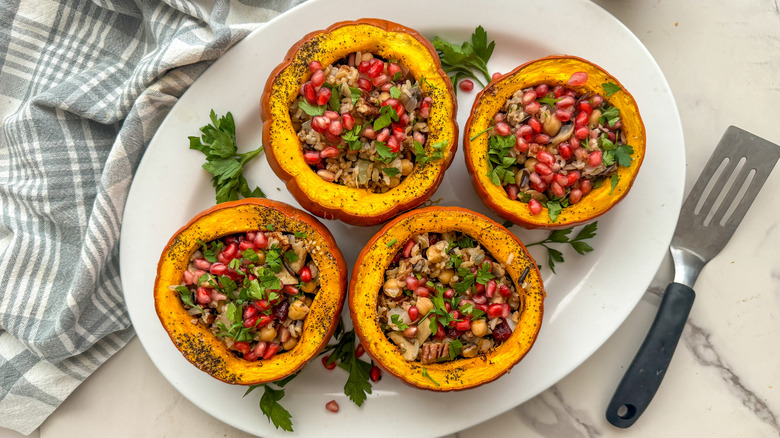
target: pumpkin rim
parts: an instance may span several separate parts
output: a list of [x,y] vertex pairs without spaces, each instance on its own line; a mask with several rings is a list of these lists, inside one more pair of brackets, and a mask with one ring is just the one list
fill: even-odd
[[[445,172],[451,164],[458,149],[459,129],[457,119],[457,101],[453,85],[441,66],[438,54],[430,41],[415,30],[397,23],[377,18],[364,18],[358,20],[337,22],[326,28],[308,33],[289,49],[283,61],[273,70],[266,83],[260,105],[260,113],[263,126],[263,141],[270,166],[302,207],[317,216],[327,219],[337,219],[349,224],[367,226],[380,224],[402,212],[420,205],[432,196],[443,180]],[[414,77],[426,76],[426,95],[435,97],[428,120],[429,127],[436,126],[430,132],[424,148],[427,154],[434,152],[430,145],[446,140],[448,144],[443,151],[443,158],[426,163],[423,167],[415,163],[413,171],[397,186],[384,193],[374,193],[362,188],[352,188],[337,184],[324,182],[303,160],[301,143],[296,136],[285,141],[283,145],[277,144],[273,130],[279,135],[290,135],[281,131],[291,129],[289,110],[281,111],[282,116],[273,113],[274,106],[282,105],[278,100],[285,98],[284,108],[298,95],[292,93],[292,89],[282,94],[274,85],[288,69],[296,69],[296,57],[308,42],[321,35],[332,35],[334,31],[353,26],[371,26],[386,34],[405,34],[414,41],[416,53],[426,58],[426,66],[406,65]],[[353,45],[339,47],[337,52],[343,55],[356,51],[361,44],[380,44],[378,38],[362,41],[345,41]],[[297,75],[291,74],[292,79],[298,78],[296,89],[312,74],[308,71]],[[384,41],[388,53],[403,55],[403,51],[388,43],[391,39]],[[303,52],[302,58],[307,66],[312,59],[305,59],[308,55]],[[281,159],[277,156],[285,153],[295,156]],[[323,189],[328,192],[318,197],[316,192]],[[320,61],[326,66],[342,57],[338,57],[329,63]],[[290,151],[292,143],[296,144],[295,151]],[[379,50],[374,48],[371,52],[376,54]]]
[[[542,228],[551,230],[567,228],[591,222],[610,210],[626,197],[635,181],[646,154],[646,130],[635,99],[619,80],[604,69],[591,61],[572,55],[553,55],[526,62],[488,84],[476,97],[464,130],[463,143],[466,166],[474,187],[484,204],[503,218],[528,229]],[[581,92],[594,92],[602,95],[606,101],[619,109],[627,144],[634,148],[632,164],[628,167],[618,166],[619,181],[611,195],[609,183],[594,189],[577,203],[562,210],[555,223],[550,220],[546,207],[536,216],[530,214],[526,203],[510,200],[502,186],[494,186],[487,176],[487,160],[483,157],[487,155],[487,135],[473,136],[487,127],[487,115],[491,119],[506,99],[518,90],[543,83],[554,85],[563,85]],[[589,78],[584,86],[567,86],[566,81],[571,74],[586,69]],[[535,77],[531,80],[513,80],[533,68],[557,77]],[[606,81],[616,84],[621,90],[607,97],[601,88],[601,83]],[[571,67],[563,70],[554,67],[572,63]],[[486,102],[490,103],[485,107],[481,106]],[[625,118],[625,113],[631,117]],[[549,66],[546,70],[542,66]]]
[[[352,272],[348,298],[350,314],[355,332],[367,353],[377,364],[409,385],[419,388],[439,392],[458,391],[473,388],[492,381],[509,372],[511,368],[526,356],[537,339],[543,318],[546,293],[538,267],[519,238],[497,222],[479,213],[460,207],[430,206],[409,211],[391,220],[371,238],[359,255]],[[471,358],[463,358],[452,361],[424,365],[416,361],[408,362],[397,352],[397,348],[378,325],[376,314],[376,301],[383,283],[386,270],[395,255],[410,237],[423,230],[439,232],[457,230],[479,241],[493,257],[505,256],[507,251],[514,255],[511,263],[505,265],[507,272],[518,291],[523,290],[517,282],[519,276],[526,267],[530,268],[526,280],[530,284],[529,291],[523,295],[524,305],[521,321],[508,339],[487,353]],[[383,264],[366,266],[366,257],[375,250],[381,254],[375,257]],[[514,248],[507,248],[501,245],[497,236],[503,237]],[[452,223],[443,228],[444,219],[436,214],[446,215]],[[514,254],[513,249],[520,250],[519,254]],[[424,370],[429,377],[421,375]],[[377,274],[381,282],[376,281]]]
[[[330,231],[313,216],[283,202],[260,198],[249,198],[218,204],[198,213],[185,225],[173,234],[160,255],[154,287],[154,308],[163,328],[179,352],[197,368],[217,379],[230,384],[251,385],[275,381],[293,374],[302,368],[327,345],[336,329],[343,308],[347,285],[347,270],[345,261]],[[269,359],[253,361],[246,361],[227,348],[222,339],[215,337],[203,323],[191,324],[192,316],[188,314],[177,292],[169,290],[169,285],[180,285],[190,256],[199,245],[197,239],[208,242],[229,235],[249,231],[260,230],[269,223],[291,226],[297,224],[298,230],[275,228],[284,232],[304,231],[316,234],[317,244],[309,253],[317,266],[328,269],[320,272],[320,287],[305,319],[299,343],[291,350],[282,352]],[[230,226],[216,230],[202,227],[215,220]],[[258,212],[274,215],[271,219],[263,215],[252,216]],[[330,321],[326,328],[318,326],[322,321]],[[231,223],[238,219],[224,216],[241,216],[238,224]],[[273,222],[283,218],[280,223]]]

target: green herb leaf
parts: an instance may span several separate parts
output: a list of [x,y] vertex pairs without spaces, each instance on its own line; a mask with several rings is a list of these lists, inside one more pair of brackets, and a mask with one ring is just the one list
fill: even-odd
[[298,231],[295,231],[294,234],[295,237],[301,239],[305,239],[308,237],[307,233],[302,232]]
[[383,168],[382,171],[384,173],[390,177],[392,177],[398,175],[402,171],[397,168],[393,167],[389,167],[387,168]]
[[543,104],[545,104],[551,107],[554,107],[556,103],[562,99],[563,98],[557,98],[541,97],[543,98],[538,98],[537,101]]
[[621,144],[615,149],[614,155],[619,165],[625,167],[629,167],[633,160],[631,156],[634,152],[633,147],[625,144]]
[[569,236],[573,230],[573,227],[566,229],[553,231],[546,239],[525,245],[528,247],[540,245],[546,248],[548,252],[547,257],[548,265],[553,273],[555,273],[555,262],[562,263],[564,260],[562,253],[548,245],[553,243],[562,244],[570,244],[577,253],[583,255],[594,250],[586,241],[596,236],[598,222],[593,222],[584,226],[572,240]]
[[286,431],[293,431],[291,415],[279,402],[285,394],[283,389],[274,389],[268,384],[263,384],[264,392],[259,404],[262,412],[277,429],[280,428]]
[[440,384],[429,375],[426,367],[423,367],[422,375],[432,381],[436,386],[440,386]]
[[397,99],[401,96],[401,92],[397,87],[393,86],[391,86],[389,92],[391,97]]
[[355,105],[361,96],[362,95],[362,91],[358,88],[354,87],[349,87],[349,88],[351,92],[351,96],[352,104]]
[[298,106],[307,114],[310,116],[318,116],[323,115],[326,109],[326,105],[313,105],[303,100],[298,102]]
[[397,239],[394,238],[386,244],[387,249],[388,248],[396,244],[397,243]]
[[602,83],[601,85],[605,92],[607,97],[608,97],[616,93],[621,90],[621,87],[620,87],[616,84],[609,82],[605,82],[607,83]]
[[401,319],[400,315],[394,313],[391,317],[391,321],[398,329],[399,330],[406,330],[409,326],[405,323]]
[[464,78],[472,78],[484,88],[483,82],[478,79],[475,72],[481,73],[488,84],[492,79],[486,65],[493,52],[495,45],[494,41],[488,42],[488,35],[482,26],[478,26],[471,36],[471,42],[464,42],[460,45],[448,42],[437,36],[431,41],[439,55],[444,70],[451,78],[453,83],[457,83]]
[[181,285],[176,288],[176,290],[180,295],[182,302],[187,305],[193,308],[198,309],[201,313],[204,313],[203,309],[192,301],[192,294],[190,290],[185,286]]
[[380,157],[381,161],[388,163],[394,160],[397,156],[397,154],[392,152],[386,144],[382,142],[376,141],[375,143],[377,152]]
[[611,189],[609,194],[612,195],[614,191],[614,190],[617,185],[619,181],[619,177],[618,174],[613,174],[611,178]]
[[284,258],[288,263],[292,263],[298,260],[298,255],[293,251],[286,251],[284,254]]
[[216,192],[216,202],[220,203],[239,199],[239,196],[248,197],[266,197],[258,187],[250,191],[246,179],[242,176],[243,166],[264,151],[262,146],[255,150],[241,154],[237,152],[235,128],[235,123],[232,115],[229,111],[225,116],[218,118],[213,109],[210,113],[211,124],[201,127],[201,137],[190,136],[190,149],[197,150],[206,155],[206,162],[201,166],[212,175],[212,184]]
[[605,110],[602,114],[599,120],[602,125],[607,124],[611,127],[614,127],[617,122],[620,118],[619,114],[619,110],[616,106],[612,106]]
[[449,352],[449,359],[452,360],[459,354],[463,347],[462,343],[457,339],[451,341],[448,346]]
[[558,215],[559,215],[563,208],[563,207],[560,201],[549,200],[546,204],[548,210],[548,214],[550,218],[553,223],[557,220]]
[[373,125],[373,129],[377,132],[384,128],[388,126],[394,121],[398,121],[399,119],[398,113],[396,111],[393,107],[389,105],[385,105],[380,108],[380,114],[378,118],[374,120]]

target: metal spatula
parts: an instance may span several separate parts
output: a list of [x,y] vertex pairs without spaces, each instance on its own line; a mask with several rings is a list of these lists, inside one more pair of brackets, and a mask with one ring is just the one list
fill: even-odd
[[623,428],[631,426],[644,411],[655,394],[665,374],[695,298],[693,287],[702,268],[725,247],[780,157],[780,147],[741,129],[732,126],[727,129],[683,205],[670,247],[675,269],[674,281],[666,289],[656,316],[640,348],[620,383],[607,409],[606,418],[611,424]]

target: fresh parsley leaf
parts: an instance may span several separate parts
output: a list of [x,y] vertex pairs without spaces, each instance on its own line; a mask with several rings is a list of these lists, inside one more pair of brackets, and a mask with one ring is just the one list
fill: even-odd
[[331,90],[331,96],[329,100],[328,105],[330,109],[336,112],[340,112],[341,104],[340,91],[338,87],[326,82],[322,85]]
[[354,87],[349,87],[351,93],[351,97],[352,103],[354,106],[362,95],[362,91],[358,88]]
[[553,231],[547,238],[541,241],[531,243],[526,245],[528,247],[540,245],[548,250],[547,259],[548,265],[553,273],[555,273],[555,262],[562,263],[564,260],[562,252],[550,247],[549,244],[570,244],[578,254],[583,255],[594,250],[586,241],[596,236],[598,221],[585,225],[572,240],[569,236],[573,230],[573,227],[571,228]]
[[396,158],[397,154],[392,152],[386,144],[382,142],[376,141],[375,143],[377,152],[380,157],[381,161],[388,163]]
[[563,207],[560,201],[550,200],[545,204],[548,210],[548,214],[552,222],[555,222]]
[[279,402],[285,394],[283,389],[274,389],[268,384],[263,384],[264,392],[259,404],[262,412],[277,429],[280,428],[286,431],[293,431],[291,415]]
[[485,263],[481,266],[480,266],[475,276],[475,281],[480,284],[487,285],[487,282],[492,279],[495,278],[492,274],[490,265],[487,263]]
[[608,82],[605,83],[602,83],[601,85],[605,92],[607,97],[608,97],[616,93],[622,89],[616,84]]
[[515,182],[515,176],[511,169],[518,161],[509,154],[514,147],[516,140],[515,135],[511,134],[506,136],[494,135],[489,138],[488,143],[488,159],[489,171],[488,175],[494,185],[510,184]]
[[272,224],[267,224],[265,228],[267,228],[265,229],[269,231],[273,231],[275,230],[275,226]]
[[363,125],[355,125],[352,130],[344,132],[341,136],[342,138],[347,144],[351,150],[358,150],[362,148],[363,144],[360,140],[360,134],[363,129]]
[[193,308],[197,309],[202,313],[204,313],[203,309],[192,301],[192,294],[190,290],[185,286],[181,285],[176,288],[176,290],[180,295],[182,302],[187,305]]
[[631,156],[634,151],[632,146],[624,144],[620,144],[615,150],[614,155],[619,165],[625,167],[629,167],[633,160]]
[[495,41],[488,42],[487,34],[482,26],[478,26],[471,37],[471,41],[464,42],[460,45],[449,43],[436,35],[432,42],[439,55],[444,70],[451,78],[453,83],[457,83],[464,78],[472,78],[484,88],[485,84],[477,78],[475,71],[482,74],[487,84],[492,80],[486,65],[495,47]]
[[284,254],[284,259],[289,263],[291,263],[297,261],[299,257],[298,256],[294,251],[286,251]]
[[613,174],[611,178],[611,189],[609,193],[611,195],[613,194],[614,190],[617,185],[619,181],[619,177],[618,174]]
[[248,248],[242,252],[242,259],[246,259],[255,264],[259,263],[259,258],[256,252],[253,248]]
[[619,110],[616,106],[612,106],[605,110],[602,114],[599,120],[602,125],[607,124],[611,127],[614,127],[617,122],[620,118],[619,114]]
[[373,121],[373,129],[377,132],[384,128],[388,126],[394,121],[398,121],[399,119],[398,113],[396,111],[393,107],[389,105],[385,105],[380,108],[379,117]]
[[276,273],[281,272],[282,268],[281,254],[280,249],[276,244],[266,252],[266,264],[270,270]]
[[537,101],[543,104],[545,104],[551,107],[554,107],[556,103],[562,99],[563,98],[554,98],[545,97],[537,99]]
[[239,199],[239,196],[248,197],[266,197],[260,188],[250,189],[246,180],[242,174],[244,165],[262,152],[263,147],[241,154],[237,150],[235,128],[235,124],[232,114],[229,112],[224,116],[218,118],[213,109],[210,113],[211,124],[201,127],[201,137],[190,136],[190,149],[197,150],[206,155],[206,162],[201,166],[212,175],[212,184],[216,192],[216,202],[220,203]]
[[448,346],[449,358],[451,360],[452,360],[459,354],[463,347],[462,343],[457,339],[451,341]]
[[394,313],[391,317],[391,321],[398,329],[399,330],[406,330],[409,326],[405,323],[401,319],[400,315]]
[[298,102],[298,106],[307,114],[310,116],[316,116],[323,115],[326,109],[326,105],[313,105],[303,100]]
[[397,168],[393,167],[389,167],[387,168],[383,168],[382,171],[384,173],[390,177],[392,177],[398,175],[402,171]]
[[301,239],[305,239],[308,237],[307,233],[302,232],[298,231],[295,231],[294,234],[295,237]]
[[401,96],[401,92],[397,87],[393,86],[391,86],[389,90],[390,96],[393,98],[397,99]]

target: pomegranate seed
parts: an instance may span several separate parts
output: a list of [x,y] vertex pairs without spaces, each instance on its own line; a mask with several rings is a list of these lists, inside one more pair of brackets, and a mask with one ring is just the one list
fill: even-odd
[[426,139],[425,135],[418,131],[414,131],[413,136],[413,140],[416,142],[420,143],[420,145],[424,146]]
[[483,304],[487,303],[487,297],[486,297],[483,295],[474,295],[472,298],[475,304]]
[[321,87],[324,83],[326,79],[324,71],[320,70],[316,70],[312,76],[311,81],[312,85],[316,87]]
[[254,307],[259,311],[264,311],[268,309],[269,305],[268,300],[255,300],[253,303],[253,307]]
[[318,90],[317,95],[317,105],[324,105],[328,103],[332,94],[331,90],[327,88],[323,87]]
[[553,94],[554,98],[558,99],[559,98],[563,95],[564,91],[563,87],[559,85],[558,85],[554,87],[553,88]]
[[496,72],[491,75],[491,80],[494,81],[501,77],[503,75],[499,72]]
[[185,284],[188,285],[194,284],[197,280],[197,279],[193,273],[187,270],[183,272],[183,275]]
[[338,403],[334,400],[330,400],[332,401],[327,402],[325,406],[327,410],[334,413],[338,413],[339,411],[339,407]]
[[555,174],[555,182],[561,186],[566,186],[568,179],[567,175],[562,174],[558,173],[560,174]]
[[551,183],[551,189],[556,197],[563,197],[565,194],[565,189],[560,185],[556,182]]
[[307,101],[309,103],[313,105],[317,105],[317,92],[315,88],[311,82],[305,82],[302,87],[302,94]]
[[389,99],[384,100],[381,104],[382,107],[387,106],[395,107],[396,106],[400,103],[399,102],[397,99],[393,98],[387,98]]
[[490,279],[487,283],[485,292],[485,296],[489,298],[492,298],[494,294],[497,289],[497,283],[494,279]]
[[362,132],[361,131],[361,136],[362,136],[369,139],[375,139],[377,135],[371,126],[364,128]]
[[590,132],[589,128],[587,126],[583,126],[578,128],[577,128],[574,133],[575,139],[576,137],[579,141],[588,137]]
[[[409,115],[404,113],[404,114],[399,115],[399,121],[398,123],[402,126],[408,126],[411,120],[409,116]],[[405,107],[401,106],[400,108],[402,109]]]
[[529,114],[536,114],[540,111],[541,105],[537,102],[535,101],[530,103],[524,107],[524,112],[528,113]]
[[396,74],[401,72],[401,68],[398,64],[394,63],[388,63],[387,65],[387,69],[388,75],[392,78],[394,78]]
[[534,129],[529,125],[525,124],[518,127],[518,128],[516,132],[516,136],[523,138],[530,141],[530,137],[534,134]]
[[552,166],[556,161],[554,155],[549,152],[545,150],[540,150],[537,155],[537,160],[542,163],[547,164],[545,165]]
[[468,79],[464,79],[459,83],[459,87],[462,91],[467,92],[468,92],[472,91],[474,87],[474,83],[472,80]]
[[575,128],[585,127],[588,123],[590,117],[588,113],[584,112],[580,111],[575,118]]
[[322,69],[322,64],[318,61],[314,60],[316,61],[311,61],[308,65],[311,71],[314,72],[315,72]]
[[471,327],[471,321],[467,319],[459,321],[458,320],[455,324],[455,329],[459,331],[466,331],[470,329]]
[[256,236],[254,243],[255,248],[259,249],[263,249],[267,247],[268,243],[268,240],[264,232],[260,231],[259,231]]
[[248,353],[250,350],[250,344],[247,342],[242,341],[238,341],[233,343],[233,347],[238,351],[244,354]]
[[329,147],[325,147],[320,153],[321,158],[328,158],[337,157],[339,153],[339,152],[338,148],[331,146],[327,146]]
[[193,262],[194,267],[200,270],[205,270],[203,271],[209,270],[212,264],[203,258],[196,258]]
[[503,318],[507,318],[509,315],[511,311],[511,309],[508,303],[502,303],[500,304],[502,312],[502,316]]
[[448,288],[450,289],[446,289],[443,294],[444,298],[448,299],[452,299],[455,295],[455,293],[454,289]]
[[549,91],[549,86],[546,84],[541,84],[537,86],[535,90],[537,94],[537,96],[545,96]]
[[393,136],[393,137],[388,138],[386,144],[390,150],[391,152],[395,153],[400,151],[401,144],[397,137]]
[[389,128],[384,128],[376,135],[376,140],[382,142],[387,142],[387,141],[390,136],[391,132]]
[[403,141],[406,137],[405,128],[399,123],[395,123],[391,125],[392,133],[393,136],[400,141]]
[[528,90],[530,91],[525,92],[521,100],[523,106],[527,105],[532,102],[536,100],[537,96],[537,92],[533,90]]
[[198,303],[198,304],[205,305],[210,303],[211,301],[211,294],[209,288],[199,287],[197,290],[196,295],[196,299]]
[[415,306],[411,306],[408,311],[408,315],[411,321],[416,321],[419,316],[419,309]]
[[558,148],[558,152],[561,157],[565,160],[571,159],[572,155],[572,148],[567,144],[560,144]]
[[528,151],[529,146],[527,142],[522,138],[521,137],[517,137],[515,147],[519,152],[524,153]]
[[554,178],[554,172],[553,174],[551,170],[551,173],[544,175],[540,175],[541,178],[544,183],[548,184],[552,183],[552,182]]
[[577,73],[573,73],[567,82],[568,85],[575,86],[579,86],[584,85],[587,81],[588,77],[587,73],[583,72],[575,72]]
[[347,113],[342,115],[342,122],[345,130],[352,130],[354,126],[354,118],[351,114]]
[[249,361],[255,361],[261,356],[257,355],[254,351],[250,351],[244,354],[243,355],[243,359]]
[[414,295],[421,297],[427,297],[431,294],[428,288],[424,286],[418,286],[414,291]]
[[295,295],[299,294],[300,290],[296,287],[292,285],[285,285],[282,289],[286,294],[291,295]]
[[377,58],[373,58],[370,62],[369,67],[365,73],[371,78],[375,78],[381,74],[384,70],[384,62]]
[[428,96],[424,98],[420,106],[419,110],[419,114],[421,118],[426,119],[429,117],[430,107],[431,109],[432,103],[432,98]]
[[437,323],[437,330],[434,336],[439,341],[443,340],[445,338],[446,334],[443,326],[441,323]]
[[549,166],[544,163],[538,161],[535,165],[535,171],[539,174],[543,176],[546,175],[550,175],[552,174],[552,170]]
[[578,101],[577,107],[579,111],[584,112],[588,114],[589,117],[592,112],[592,107],[590,103],[587,101],[583,100],[579,102]]
[[597,167],[602,164],[602,152],[598,150],[590,153],[588,157],[589,165],[592,167]]
[[390,78],[386,75],[384,74],[380,74],[372,79],[371,84],[377,87],[378,87],[382,86],[388,82]]
[[571,186],[578,181],[581,175],[579,171],[575,170],[568,173],[567,177],[567,181],[565,185],[566,187]]
[[267,342],[263,341],[259,341],[256,345],[252,352],[256,357],[262,357],[266,350],[267,346]]
[[501,296],[507,297],[511,295],[511,289],[506,285],[503,284],[498,287],[498,291]]
[[413,240],[409,240],[405,245],[405,246],[403,250],[403,258],[407,258],[411,257],[411,252],[415,245],[415,243]]
[[380,380],[382,375],[381,370],[378,366],[375,365],[371,367],[370,374],[370,378],[372,382],[376,382]]
[[415,326],[411,326],[404,329],[403,334],[406,338],[413,338],[416,336],[418,328]]
[[[254,327],[258,320],[259,319],[257,315],[254,315],[250,317],[245,317],[243,321],[243,326],[246,328],[250,328]],[[248,307],[249,310],[252,307]]]
[[555,103],[556,108],[560,109],[564,109],[571,108],[576,102],[575,98],[570,96],[565,96]]
[[[253,248],[253,242],[248,240],[242,240],[239,245],[239,251],[242,253],[248,249]],[[247,263],[247,260],[244,260],[244,263]]]
[[325,368],[329,370],[333,370],[337,365],[337,363],[335,361],[329,364],[328,365],[328,361],[330,357],[331,356],[327,355],[322,358],[322,363]]
[[319,133],[324,132],[328,127],[330,123],[330,119],[324,116],[314,116],[311,123],[312,129]]
[[582,192],[583,196],[588,194],[592,189],[592,184],[591,180],[587,179],[584,179],[580,181],[580,188]]
[[373,88],[373,86],[372,82],[364,78],[359,78],[357,84],[359,89],[366,92],[370,92]]
[[312,281],[312,275],[311,268],[308,266],[303,266],[299,272],[298,274],[302,282],[307,283],[311,281]]
[[503,311],[502,308],[501,304],[497,303],[493,303],[495,304],[490,304],[488,307],[487,315],[489,319],[493,319],[501,316]]
[[372,64],[368,61],[362,61],[358,64],[357,68],[360,73],[367,74],[368,71],[371,65]]
[[532,131],[536,134],[537,134],[541,132],[542,126],[539,120],[535,118],[530,118],[528,122],[528,124],[532,129]]
[[494,122],[496,123],[501,122],[505,120],[505,114],[500,112],[493,117]]
[[599,107],[603,104],[604,100],[603,96],[597,95],[591,99],[591,103],[593,107]]
[[498,122],[495,126],[496,133],[501,136],[506,136],[511,134],[511,128],[507,123],[503,122]]
[[265,361],[273,357],[278,351],[280,347],[280,344],[276,343],[270,343],[267,347],[262,357]]
[[243,312],[243,316],[244,320],[251,317],[256,316],[259,312],[257,308],[253,306],[250,305],[245,308]]
[[328,128],[328,132],[335,136],[338,136],[342,134],[343,130],[343,125],[341,121],[339,120],[332,120]]
[[581,199],[582,195],[582,190],[580,189],[574,189],[570,192],[569,197],[569,204],[576,204]]
[[418,279],[414,276],[409,275],[406,279],[405,278],[406,286],[409,290],[413,290],[417,288],[419,284],[419,283]]
[[561,109],[557,109],[554,113],[554,116],[562,122],[567,122],[571,119],[572,115],[571,111]]
[[218,276],[225,275],[227,271],[227,266],[223,263],[215,263],[210,267],[209,272],[212,274]]
[[512,200],[516,200],[519,192],[519,187],[515,184],[510,184],[506,186],[506,190],[508,197]]
[[361,345],[363,344],[358,344],[355,349],[355,357],[358,358],[362,357],[364,355],[365,351],[363,346]]
[[223,254],[226,259],[230,259],[231,260],[235,258],[237,256],[238,252],[238,244],[236,243],[231,243],[220,253]]
[[542,210],[542,206],[537,200],[533,199],[532,199],[528,201],[529,209],[532,215],[538,215]]

